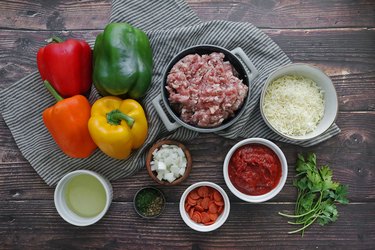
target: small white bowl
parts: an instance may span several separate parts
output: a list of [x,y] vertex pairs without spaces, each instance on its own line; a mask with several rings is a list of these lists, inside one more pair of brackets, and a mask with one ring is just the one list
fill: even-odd
[[[239,142],[232,147],[227,154],[223,166],[223,173],[226,184],[231,192],[236,196],[242,200],[253,203],[258,203],[266,201],[271,199],[277,195],[281,191],[285,184],[287,178],[288,172],[288,165],[285,156],[281,150],[277,145],[270,141],[265,139],[259,138],[248,138],[250,139],[245,139]],[[229,177],[228,168],[230,159],[236,150],[241,147],[249,144],[260,144],[266,146],[275,152],[279,159],[281,164],[282,172],[280,180],[277,186],[269,192],[265,194],[261,195],[250,195],[240,192],[232,183]]]
[[[67,222],[73,225],[78,226],[86,226],[91,225],[95,223],[101,219],[106,213],[112,201],[112,187],[110,183],[106,178],[99,174],[95,172],[88,170],[76,170],[65,175],[58,183],[55,190],[54,195],[54,200],[55,206],[60,216]],[[105,191],[106,197],[106,203],[104,209],[97,215],[93,217],[84,217],[80,216],[72,211],[68,206],[65,200],[66,185],[68,184],[71,179],[79,175],[89,175],[96,178],[102,185]]]
[[[279,68],[271,74],[266,81],[261,94],[260,101],[260,111],[263,118],[265,122],[274,132],[287,139],[297,141],[303,141],[311,139],[316,137],[320,135],[330,128],[335,121],[338,111],[338,100],[336,91],[334,86],[331,80],[324,72],[317,68],[307,64],[299,63],[294,63]],[[264,113],[263,108],[264,101],[266,90],[271,83],[278,78],[279,78],[285,75],[296,75],[303,76],[312,80],[323,90],[324,94],[324,100],[325,106],[324,113],[323,117],[317,126],[315,130],[304,135],[297,136],[289,135],[283,133],[277,130],[268,120]]]
[[[192,185],[187,188],[182,195],[180,201],[179,207],[181,216],[184,222],[191,228],[197,231],[202,232],[209,232],[217,229],[224,224],[224,223],[228,217],[230,210],[230,202],[228,197],[226,193],[221,187],[214,183],[204,181],[206,182],[199,182]],[[224,209],[220,216],[217,219],[212,225],[206,225],[194,222],[195,221],[191,220],[188,214],[185,209],[185,201],[189,193],[196,188],[200,187],[202,186],[208,186],[213,188],[220,192],[223,198],[224,202]]]

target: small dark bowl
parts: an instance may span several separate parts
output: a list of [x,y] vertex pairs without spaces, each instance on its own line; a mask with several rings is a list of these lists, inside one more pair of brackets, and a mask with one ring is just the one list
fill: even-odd
[[[152,218],[156,218],[161,215],[164,210],[166,201],[165,197],[162,191],[154,187],[150,187],[152,186],[148,187],[145,187],[138,190],[134,196],[133,202],[134,206],[134,208],[137,214],[143,218],[152,219]],[[137,207],[136,205],[136,201],[137,197],[141,191],[146,190],[148,189],[150,190],[154,190],[159,193],[162,198],[163,202],[162,207],[160,213],[154,216],[147,216],[140,212]]]
[[[146,158],[146,166],[148,173],[152,179],[160,185],[171,186],[177,185],[184,181],[189,175],[191,171],[192,167],[192,158],[190,152],[187,147],[186,147],[181,143],[176,141],[170,140],[160,140],[153,145],[148,152]],[[156,150],[154,149],[158,149],[163,145],[175,145],[182,149],[185,155],[187,162],[186,168],[183,176],[182,176],[178,178],[174,181],[173,182],[163,181],[160,180],[156,177],[157,175],[156,171],[152,171],[151,168],[151,162],[153,157],[152,153]]]
[[[184,127],[194,131],[205,133],[216,132],[227,128],[235,123],[241,116],[245,111],[245,107],[247,102],[249,101],[251,88],[250,88],[249,77],[246,71],[244,66],[234,53],[224,48],[218,46],[212,45],[198,45],[186,49],[182,51],[173,58],[168,65],[164,73],[163,78],[163,83],[161,86],[161,96],[169,115],[173,118],[176,122]],[[249,87],[247,95],[241,107],[236,111],[234,116],[226,119],[221,125],[214,127],[204,127],[194,126],[185,122],[180,118],[180,114],[175,111],[170,105],[168,98],[169,94],[165,87],[166,87],[167,79],[170,71],[175,64],[184,57],[190,54],[198,54],[200,55],[209,54],[213,52],[222,52],[225,56],[224,61],[229,61],[234,68],[238,74],[237,77],[243,81],[243,83]],[[249,62],[250,60],[247,58]],[[257,75],[257,71],[255,74]]]

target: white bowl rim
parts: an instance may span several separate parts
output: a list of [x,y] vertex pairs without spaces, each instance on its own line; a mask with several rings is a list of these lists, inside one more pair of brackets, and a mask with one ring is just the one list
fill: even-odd
[[[277,195],[281,191],[285,184],[287,178],[288,172],[288,166],[287,161],[284,154],[278,146],[272,142],[266,139],[260,138],[249,138],[241,141],[234,145],[228,152],[225,158],[223,166],[223,173],[226,184],[231,192],[236,196],[242,200],[253,203],[260,203],[271,199]],[[229,178],[228,167],[230,159],[235,151],[240,147],[249,144],[261,144],[266,146],[275,152],[279,158],[281,165],[282,170],[282,174],[279,182],[277,186],[269,192],[265,194],[261,195],[248,195],[241,192],[236,188],[234,186]]]
[[[108,210],[111,204],[112,200],[112,191],[113,193],[112,187],[109,181],[105,177],[98,173],[93,171],[84,169],[79,169],[81,170],[76,170],[68,173],[61,178],[56,187],[54,193],[54,203],[57,211],[62,218],[67,222],[73,225],[78,226],[88,226],[94,224],[104,217]],[[67,183],[75,176],[81,175],[82,174],[89,175],[96,178],[102,185],[105,191],[106,195],[106,203],[104,209],[97,215],[93,217],[87,217],[87,218],[76,215],[72,215],[75,213],[64,207],[66,207],[65,203],[62,198],[64,189]]]
[[[222,226],[227,219],[229,215],[230,209],[230,202],[229,198],[224,190],[218,185],[212,182],[204,181],[200,182],[198,182],[191,185],[185,190],[180,199],[179,210],[180,210],[180,214],[184,222],[191,228],[197,231],[202,232],[209,232],[217,229]],[[200,186],[208,186],[213,188],[220,192],[223,198],[224,202],[224,209],[222,213],[218,218],[214,224],[206,226],[206,225],[196,223],[196,222],[192,221],[185,210],[185,201],[187,197],[187,196],[191,191]]]
[[[337,118],[339,108],[338,101],[337,92],[335,87],[331,79],[324,71],[317,67],[309,64],[303,63],[292,63],[287,65],[281,66],[274,70],[267,78],[261,92],[260,101],[260,112],[263,119],[269,128],[276,133],[281,136],[289,140],[294,141],[304,141],[313,139],[326,132],[335,122]],[[279,131],[269,122],[264,113],[262,108],[264,100],[265,91],[271,82],[270,79],[281,70],[291,67],[295,67],[296,66],[305,66],[312,69],[317,71],[320,74],[328,79],[333,89],[333,93],[336,104],[335,116],[331,120],[328,126],[319,134],[313,135],[313,131],[302,136],[294,136],[285,134]]]

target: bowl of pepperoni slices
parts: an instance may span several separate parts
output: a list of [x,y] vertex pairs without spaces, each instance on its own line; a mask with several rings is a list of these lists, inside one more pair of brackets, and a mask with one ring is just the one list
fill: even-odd
[[184,192],[180,200],[179,209],[180,207],[180,213],[183,220],[189,227],[197,231],[203,232],[207,232],[215,230],[222,226],[228,217],[230,210],[230,202],[228,196],[222,188],[216,184],[211,182],[198,182],[188,187]]

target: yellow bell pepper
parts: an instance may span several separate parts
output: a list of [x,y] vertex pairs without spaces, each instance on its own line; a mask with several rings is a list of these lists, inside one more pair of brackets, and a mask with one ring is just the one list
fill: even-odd
[[148,125],[144,111],[141,105],[136,101],[132,99],[123,100],[117,97],[109,96],[97,100],[93,105],[91,109],[91,116],[88,123],[89,132],[94,142],[104,153],[113,158],[120,159],[125,159],[130,155],[132,150],[142,146],[147,137]]

